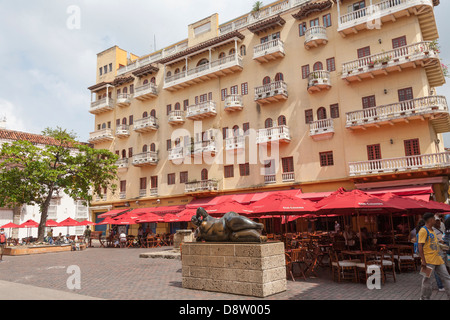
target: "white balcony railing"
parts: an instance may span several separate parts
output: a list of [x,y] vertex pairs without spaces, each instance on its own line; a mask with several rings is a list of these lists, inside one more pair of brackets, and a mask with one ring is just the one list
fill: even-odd
[[363,73],[374,73],[375,71],[385,69],[394,66],[402,65],[406,63],[411,64],[411,62],[426,59],[439,59],[438,53],[435,46],[429,41],[423,41],[384,52],[372,55],[344,63],[342,67],[342,78],[347,78],[359,75]]
[[126,192],[125,191],[121,191],[119,194],[119,199],[126,199]]
[[146,197],[147,194],[147,190],[145,189],[140,189],[139,192],[139,197]]
[[169,154],[168,159],[172,161],[172,160],[183,159],[184,159],[185,155],[184,152],[184,148],[182,147],[176,147],[169,150]]
[[113,133],[111,129],[104,129],[96,131],[90,133],[90,135],[89,142],[93,143],[98,142],[109,141],[114,139],[114,137]]
[[290,137],[289,127],[285,125],[274,127],[271,128],[259,129],[257,133],[257,143],[260,144],[271,142],[290,142],[291,138]]
[[413,117],[443,113],[447,114],[449,112],[446,99],[444,96],[428,96],[390,104],[389,104],[346,113],[346,127],[348,128],[362,126],[384,122],[388,123],[398,119],[407,119]]
[[156,187],[152,188],[150,188],[150,196],[154,197],[157,196],[158,196],[158,188]]
[[385,0],[358,10],[350,12],[339,17],[339,23],[338,30],[339,32],[344,31],[347,29],[351,29],[351,33],[355,32],[357,26],[360,25],[364,28],[375,28],[373,21],[379,19],[384,20],[383,18],[395,19],[395,14],[401,11],[408,11],[407,14],[414,13],[419,14],[420,10],[408,10],[411,8],[416,6],[420,7],[427,5],[433,8],[433,0]]
[[331,119],[326,119],[314,121],[310,123],[310,136],[314,138],[312,139],[319,140],[323,140],[323,139],[332,137],[334,134],[334,128],[333,119],[329,118]]
[[118,170],[124,169],[128,169],[129,163],[128,158],[121,158],[116,161],[116,165],[118,168]]
[[121,124],[116,126],[116,137],[120,138],[124,138],[130,136],[129,125]]
[[181,124],[185,122],[185,111],[181,110],[172,110],[174,111],[170,111],[168,121],[169,124]]
[[242,95],[228,95],[225,99],[225,110],[229,111],[240,110],[243,108],[243,99]]
[[133,127],[134,131],[140,132],[144,132],[156,130],[159,128],[157,118],[153,117],[154,116],[150,116],[145,118],[139,119],[134,122]]
[[218,181],[210,179],[210,180],[197,181],[193,182],[187,182],[185,185],[185,193],[201,192],[205,192],[218,191]]
[[278,101],[283,99],[287,99],[288,95],[287,86],[284,81],[277,81],[261,86],[255,88],[255,96],[254,100],[262,103],[266,103]]
[[242,69],[243,67],[242,57],[237,54],[233,54],[226,57],[204,64],[192,69],[188,70],[185,72],[181,72],[165,78],[164,88],[168,89],[179,86],[182,84],[185,85],[196,83],[195,79],[202,78],[202,76],[205,80],[209,79],[208,75],[214,74],[223,75],[223,70],[228,69]]
[[130,106],[131,102],[132,95],[126,93],[122,93],[117,95],[117,98],[116,102],[117,106],[122,107]]
[[265,184],[269,184],[276,183],[276,175],[274,174],[268,174],[264,175],[264,182]]
[[133,156],[132,164],[135,166],[155,165],[158,163],[158,153],[155,151],[156,152],[150,151],[146,152],[145,152],[137,154]]
[[150,82],[142,86],[135,88],[134,98],[143,101],[153,97],[157,97],[157,90],[156,85]]
[[186,117],[188,119],[197,120],[195,119],[200,119],[212,116],[214,116],[217,114],[216,109],[216,103],[212,101],[207,101],[194,105],[190,106],[187,108]]
[[201,155],[207,153],[212,153],[212,154],[216,153],[216,145],[215,141],[211,140],[206,140],[208,141],[198,141],[194,143],[194,144],[190,146],[189,153],[192,155]]
[[266,62],[266,61],[275,59],[279,57],[283,57],[285,55],[284,44],[280,39],[275,39],[270,41],[254,46],[254,52],[253,59],[257,60],[261,62]]
[[308,86],[307,88],[310,93],[317,91],[321,91],[323,89],[328,89],[331,87],[330,72],[325,70],[319,70],[311,72],[308,76]]
[[112,98],[106,97],[104,98],[103,98],[93,102],[91,102],[91,104],[89,112],[93,114],[97,114],[111,110],[113,110],[114,106],[114,101]]
[[349,170],[350,176],[367,175],[385,173],[398,173],[403,171],[427,169],[436,169],[450,167],[450,152],[442,152],[440,153],[431,154],[408,156],[395,158],[375,160],[354,162],[349,163]]
[[285,182],[290,182],[295,181],[295,173],[293,172],[286,172],[282,173],[282,181]]
[[245,149],[245,136],[241,135],[242,136],[235,136],[226,138],[225,141],[226,150],[234,150]]
[[328,41],[327,32],[325,27],[321,26],[314,26],[309,28],[308,28],[305,33],[305,40],[304,44],[306,49],[310,49],[312,47],[316,47],[320,44],[326,44]]

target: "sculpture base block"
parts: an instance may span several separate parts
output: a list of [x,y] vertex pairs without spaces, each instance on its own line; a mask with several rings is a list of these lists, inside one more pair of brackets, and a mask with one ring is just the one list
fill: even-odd
[[286,290],[286,276],[284,242],[268,242],[266,243],[184,243],[182,249],[182,284],[184,288],[258,297],[263,298]]

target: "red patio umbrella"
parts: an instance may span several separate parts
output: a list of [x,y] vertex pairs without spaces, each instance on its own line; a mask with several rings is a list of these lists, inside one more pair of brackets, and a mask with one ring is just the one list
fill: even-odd
[[58,227],[59,225],[56,221],[52,220],[47,220],[46,225],[46,227]]
[[164,222],[170,223],[173,222],[179,222],[180,220],[180,219],[177,215],[171,214],[167,214],[163,216],[164,220]]
[[273,193],[253,203],[251,207],[254,213],[284,213],[282,214],[290,213],[290,214],[303,212],[308,213],[317,211],[315,204],[311,201],[289,195]]
[[79,224],[85,226],[89,226],[96,225],[96,223],[88,220],[84,220],[84,221],[79,222]]
[[114,220],[115,221],[111,224],[120,225],[126,225],[137,224],[136,219],[129,218],[127,217],[123,217],[125,218]]
[[69,217],[69,218],[66,219],[60,222],[59,225],[61,227],[66,226],[67,228],[67,234],[69,234],[69,227],[72,226],[80,226],[81,224],[77,221]]
[[[29,229],[31,228],[35,228],[39,227],[39,224],[33,220],[31,219],[30,219],[25,222],[19,225],[19,228],[25,228]],[[27,236],[29,236],[28,231],[27,232]]]
[[151,213],[147,213],[143,215],[136,219],[136,223],[149,223],[164,222],[164,218],[155,214]]
[[429,209],[426,205],[426,202],[422,202],[411,198],[406,198],[396,195],[392,193],[387,193],[380,196],[378,197],[381,199],[387,202],[403,208],[414,214],[419,213],[423,213],[429,211]]
[[115,220],[114,220],[110,217],[106,217],[104,220],[96,224],[97,225],[101,225],[114,224]]
[[11,223],[6,224],[0,227],[1,228],[8,229],[9,227],[10,231],[10,238],[12,238],[12,228],[19,228],[19,225],[15,224],[11,222]]
[[233,201],[228,201],[222,202],[218,204],[206,207],[205,210],[206,210],[208,214],[224,214],[231,211],[240,214],[248,214],[246,215],[253,213],[253,209],[248,206],[239,203],[239,202],[232,200]]

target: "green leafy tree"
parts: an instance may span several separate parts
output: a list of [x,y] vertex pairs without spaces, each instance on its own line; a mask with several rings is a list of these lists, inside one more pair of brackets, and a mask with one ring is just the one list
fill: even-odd
[[117,156],[108,150],[94,149],[87,145],[76,141],[76,135],[61,128],[52,129],[48,128],[43,131],[43,135],[52,138],[53,142],[43,147],[36,146],[28,141],[17,140],[11,143],[4,143],[0,150],[0,207],[12,207],[25,204],[39,206],[41,215],[38,233],[38,241],[43,242],[48,210],[52,197],[63,191],[74,199],[83,199],[89,203],[94,195],[100,195],[104,188],[116,189],[115,181],[117,181]]

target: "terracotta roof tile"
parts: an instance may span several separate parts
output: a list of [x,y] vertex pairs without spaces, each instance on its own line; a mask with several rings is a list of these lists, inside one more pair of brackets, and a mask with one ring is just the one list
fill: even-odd
[[301,20],[307,17],[311,14],[316,12],[320,12],[328,9],[332,7],[333,3],[329,0],[325,0],[327,1],[319,2],[309,3],[302,6],[299,12],[295,14],[291,15],[296,19]]
[[47,136],[36,134],[24,132],[5,129],[0,129],[0,139],[3,140],[7,140],[14,141],[23,140],[31,142],[32,144],[51,145],[57,145],[58,141],[53,138]]

